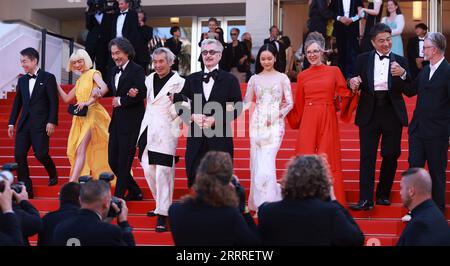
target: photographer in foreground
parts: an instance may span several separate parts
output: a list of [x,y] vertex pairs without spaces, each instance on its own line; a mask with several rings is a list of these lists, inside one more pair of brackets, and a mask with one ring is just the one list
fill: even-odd
[[14,212],[12,206],[12,197],[13,193],[10,187],[10,184],[6,181],[0,181],[2,186],[3,191],[0,191],[0,212],[1,210],[0,219],[0,246],[11,245],[16,246],[23,245],[23,240],[19,222],[17,216]]
[[229,246],[258,245],[259,241],[254,222],[245,207],[245,194],[242,188],[233,176],[233,170],[231,158],[229,154],[224,152],[210,151],[203,158],[198,168],[195,182],[193,186],[194,195],[185,197],[181,203],[176,203],[171,206],[169,210],[169,218],[175,245],[180,246],[195,246],[199,245],[208,246],[216,245]]
[[[77,215],[63,222],[57,226],[54,233],[53,242],[55,245],[64,246],[73,244],[84,246],[134,246],[135,244],[131,226],[127,222],[128,209],[124,200],[116,198],[112,199],[110,188],[109,184],[102,180],[93,180],[81,185],[80,198],[81,209]],[[104,221],[112,211],[117,217],[118,226],[110,224]]]

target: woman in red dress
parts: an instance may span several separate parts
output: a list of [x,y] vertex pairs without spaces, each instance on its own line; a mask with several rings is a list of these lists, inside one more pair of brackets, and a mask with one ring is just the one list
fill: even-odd
[[312,67],[298,74],[296,96],[294,102],[294,107],[287,117],[291,127],[295,129],[299,129],[297,138],[296,151],[296,155],[311,154],[324,154],[330,166],[333,178],[334,190],[336,197],[342,204],[346,204],[343,182],[341,160],[340,140],[337,115],[336,116],[337,109],[335,103],[336,96],[344,97],[352,97],[352,93],[347,87],[346,81],[338,67],[332,66],[328,66],[323,63],[323,54],[325,42],[323,36],[319,33],[313,32],[308,37],[305,43],[306,56]]

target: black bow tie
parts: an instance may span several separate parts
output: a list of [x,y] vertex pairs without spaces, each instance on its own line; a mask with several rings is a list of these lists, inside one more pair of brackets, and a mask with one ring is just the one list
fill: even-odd
[[36,79],[37,77],[34,73],[33,75],[27,74],[28,79]]
[[214,81],[215,80],[217,79],[219,73],[217,69],[211,72],[207,73],[203,73],[202,79],[204,81],[202,82],[209,83],[211,77],[212,77]]
[[125,15],[129,12],[128,11],[126,12],[120,12],[120,15]]
[[384,59],[389,59],[389,56],[377,54],[379,57],[380,61],[382,61]]
[[122,67],[118,67],[116,70],[116,74],[118,74],[122,72],[123,72],[123,68]]

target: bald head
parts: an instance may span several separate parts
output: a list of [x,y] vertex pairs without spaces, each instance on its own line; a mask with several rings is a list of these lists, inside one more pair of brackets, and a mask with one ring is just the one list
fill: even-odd
[[418,193],[422,195],[431,195],[432,189],[432,183],[431,178],[429,174],[425,169],[421,168],[410,168],[402,173],[403,179],[405,183],[404,184],[408,187],[414,187],[416,191],[416,193]]
[[403,204],[405,207],[411,210],[421,203],[431,198],[432,184],[431,178],[429,174],[425,169],[421,168],[411,168],[402,173],[403,178],[400,184],[401,188],[400,192]]

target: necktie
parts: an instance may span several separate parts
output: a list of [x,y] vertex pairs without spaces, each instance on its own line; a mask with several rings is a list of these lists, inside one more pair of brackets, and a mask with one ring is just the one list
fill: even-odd
[[36,79],[37,77],[34,73],[33,75],[27,74],[28,79]]
[[120,15],[125,15],[129,12],[120,12]]
[[202,78],[203,82],[208,83],[209,83],[211,77],[214,79],[212,80],[216,80],[218,75],[218,70],[213,70],[213,71],[208,73],[204,73]]
[[123,72],[123,68],[122,67],[118,67],[116,70],[116,74],[118,74],[122,72]]

